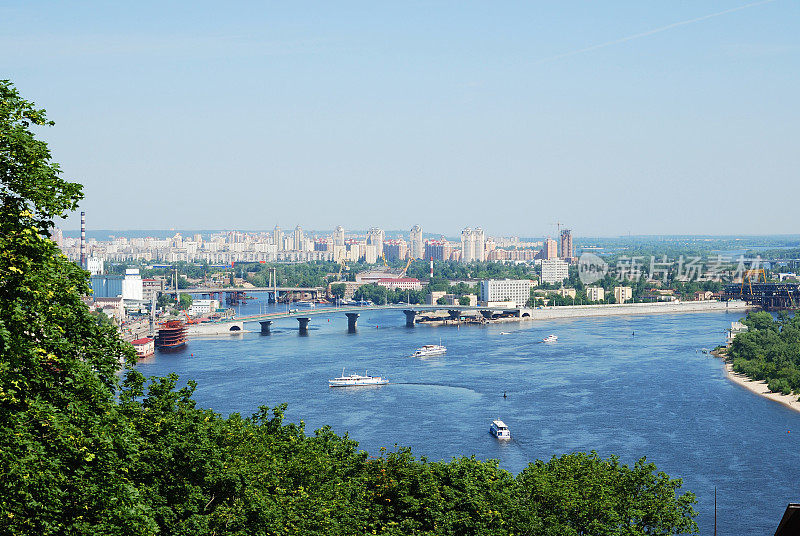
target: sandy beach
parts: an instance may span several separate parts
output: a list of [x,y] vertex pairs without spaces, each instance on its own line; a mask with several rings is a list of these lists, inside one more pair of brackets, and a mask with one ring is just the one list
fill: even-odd
[[755,393],[780,403],[796,411],[800,411],[800,402],[798,402],[798,395],[785,395],[778,393],[769,392],[766,381],[754,381],[741,374],[734,372],[732,363],[726,362],[724,364],[728,378],[735,383]]

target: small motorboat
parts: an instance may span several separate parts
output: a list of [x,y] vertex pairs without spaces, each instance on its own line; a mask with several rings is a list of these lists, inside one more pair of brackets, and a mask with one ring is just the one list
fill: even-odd
[[489,431],[495,438],[505,440],[511,439],[510,431],[506,424],[502,421],[498,419],[499,420],[493,420],[490,426]]
[[558,338],[556,335],[552,334],[544,338],[541,342],[544,343],[552,343],[557,342]]

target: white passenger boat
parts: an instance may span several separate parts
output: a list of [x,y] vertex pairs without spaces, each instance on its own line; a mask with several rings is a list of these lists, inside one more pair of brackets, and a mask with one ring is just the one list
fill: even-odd
[[357,374],[345,375],[343,368],[342,376],[329,380],[329,387],[336,387],[358,386],[379,385],[384,385],[389,383],[389,380],[378,376],[368,376],[366,370],[363,376]]
[[445,354],[447,350],[445,346],[440,344],[438,345],[425,345],[422,347],[417,349],[410,357],[425,357],[436,356]]
[[543,339],[541,342],[546,343],[552,343],[557,341],[558,339],[558,337],[556,335],[552,334]]
[[498,419],[499,420],[494,420],[490,426],[489,432],[497,439],[511,439],[510,431],[506,424],[502,421]]
[[312,309],[316,307],[316,303],[309,301],[298,301],[293,304],[298,308],[307,309]]

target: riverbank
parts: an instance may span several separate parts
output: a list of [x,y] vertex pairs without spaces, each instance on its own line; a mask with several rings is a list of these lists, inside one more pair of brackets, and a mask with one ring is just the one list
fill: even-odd
[[727,378],[731,381],[754,393],[782,404],[796,411],[800,412],[800,401],[798,401],[798,395],[784,395],[780,393],[770,392],[765,381],[759,381],[753,380],[744,375],[734,371],[732,363],[725,361],[724,364],[726,372]]

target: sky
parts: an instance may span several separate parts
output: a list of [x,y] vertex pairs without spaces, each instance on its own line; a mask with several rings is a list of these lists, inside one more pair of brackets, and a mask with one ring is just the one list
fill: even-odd
[[[481,226],[488,235],[554,235],[558,221],[581,237],[638,234],[794,234],[798,232],[800,109],[800,3],[796,0],[739,1],[381,2],[51,2],[7,0],[0,5],[0,78],[10,78],[25,97],[47,110],[56,127],[40,130],[68,179],[83,183],[88,227],[98,229],[270,229],[274,227],[407,229],[418,223],[426,231],[456,236],[463,227]],[[80,219],[74,214],[60,226],[77,229]]]

